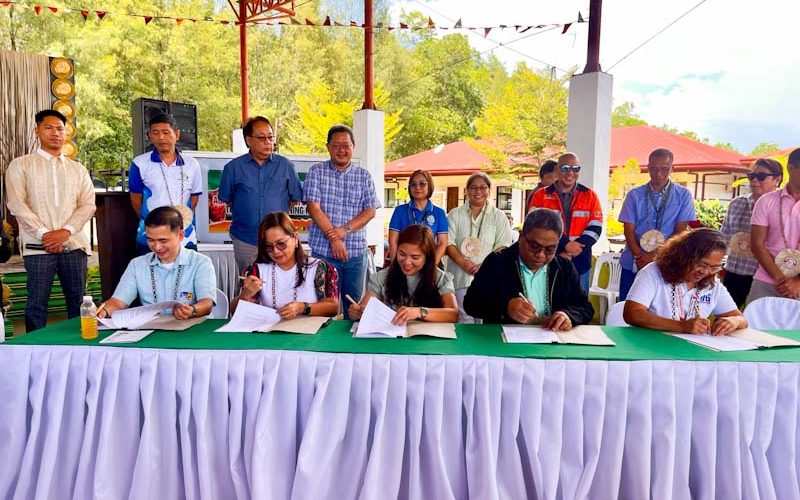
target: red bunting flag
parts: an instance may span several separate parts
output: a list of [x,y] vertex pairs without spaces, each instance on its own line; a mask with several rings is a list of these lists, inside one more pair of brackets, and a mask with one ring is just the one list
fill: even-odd
[[58,8],[56,7],[48,6],[48,8],[51,12],[52,13],[56,13],[58,12]]
[[181,25],[183,23],[184,19],[182,18],[176,18],[175,20],[177,25]]
[[153,20],[153,16],[144,16],[144,21],[146,26],[147,25]]
[[462,28],[462,20],[460,17],[455,24],[453,28],[455,29],[459,29]]
[[106,11],[95,11],[95,13],[101,21],[102,20],[103,20],[106,15]]
[[326,16],[326,17],[323,23],[323,26],[331,26],[331,21],[329,16]]
[[38,15],[39,15],[43,7],[36,5],[34,7],[35,14]]
[[577,23],[584,23],[586,22],[582,16],[581,12],[579,10],[578,15]]
[[305,20],[305,24],[311,26],[315,26],[314,22],[306,18]]
[[356,22],[351,20],[349,24],[350,27],[357,27],[359,26]]
[[488,27],[486,28],[484,28],[484,38],[487,38],[488,36],[488,35],[492,29],[493,28]]
[[11,6],[11,2],[0,2],[0,5],[2,5],[6,7],[10,7]]
[[80,12],[85,21],[86,21],[89,15],[89,11],[87,10],[80,10]]
[[408,25],[404,23],[400,23],[400,29],[408,29]]
[[430,17],[428,19],[428,27],[430,28],[434,28],[436,27],[434,23]]
[[570,27],[572,23],[568,23],[564,25],[562,32],[562,34],[565,34],[568,30]]
[[222,23],[220,24],[226,25],[230,24],[230,21],[226,20],[223,20],[219,22]]

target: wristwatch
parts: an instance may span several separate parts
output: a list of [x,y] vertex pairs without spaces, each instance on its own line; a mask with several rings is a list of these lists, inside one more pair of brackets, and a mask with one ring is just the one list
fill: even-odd
[[197,315],[196,306],[193,304],[190,305],[192,312],[191,317],[196,317]]
[[303,309],[302,315],[309,316],[311,313],[311,304],[306,302],[303,304],[305,304],[304,311]]
[[349,224],[350,223],[348,223],[343,226],[345,230],[348,235],[352,233],[353,230],[352,229]]
[[420,319],[424,321],[425,321],[428,315],[428,309],[425,307],[420,307]]

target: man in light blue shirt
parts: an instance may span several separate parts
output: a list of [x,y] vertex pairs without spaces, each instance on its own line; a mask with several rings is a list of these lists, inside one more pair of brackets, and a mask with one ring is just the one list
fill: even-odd
[[692,195],[688,189],[672,182],[669,177],[673,163],[673,155],[670,150],[658,148],[650,153],[648,161],[648,171],[651,179],[649,183],[632,189],[625,198],[618,220],[623,223],[626,245],[621,257],[620,300],[624,300],[634,280],[637,270],[642,268],[653,260],[654,250],[643,249],[640,240],[647,231],[657,230],[667,239],[686,230],[689,223],[697,219]]
[[232,220],[230,232],[234,247],[234,255],[240,274],[255,261],[257,254],[258,227],[264,216],[277,211],[289,212],[290,202],[301,201],[303,193],[301,183],[292,162],[286,158],[274,153],[275,137],[272,126],[266,117],[257,116],[249,119],[243,128],[243,134],[250,152],[233,160],[225,165],[220,182],[218,198],[231,206]]
[[180,302],[173,309],[173,316],[180,320],[207,315],[211,312],[216,295],[216,277],[211,260],[206,256],[182,246],[183,232],[182,216],[174,207],[165,206],[152,210],[145,219],[145,227],[150,253],[133,259],[129,264],[111,298],[101,306],[98,315],[102,317],[111,316],[114,311],[127,308],[138,295],[142,305],[168,301]]

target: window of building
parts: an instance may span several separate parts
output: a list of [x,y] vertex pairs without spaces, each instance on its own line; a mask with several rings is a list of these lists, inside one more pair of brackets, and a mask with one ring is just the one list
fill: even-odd
[[496,201],[497,203],[497,208],[501,210],[512,210],[512,186],[498,186],[497,189]]
[[393,208],[397,206],[396,192],[396,188],[384,188],[385,194],[385,198],[384,207],[389,208]]

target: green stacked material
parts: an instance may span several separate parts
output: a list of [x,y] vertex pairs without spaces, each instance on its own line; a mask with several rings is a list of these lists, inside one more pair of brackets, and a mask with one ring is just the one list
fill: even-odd
[[[408,339],[354,339],[349,331],[351,325],[350,321],[335,321],[315,335],[268,333],[217,333],[213,331],[224,324],[225,320],[209,320],[183,332],[157,331],[136,344],[119,344],[115,347],[177,349],[205,349],[228,350],[257,349],[370,354],[445,355],[479,355],[526,358],[571,359],[590,359],[619,361],[664,360],[761,362],[800,362],[800,348],[779,348],[733,352],[716,352],[655,331],[637,328],[603,327],[608,336],[617,344],[613,347],[602,347],[573,345],[507,344],[502,341],[500,325],[474,325],[460,324],[456,326],[458,338],[454,340],[420,337]],[[45,345],[96,346],[111,332],[101,332],[99,339],[88,341],[81,340],[79,319],[75,318],[11,340],[7,345]],[[774,332],[784,337],[800,340],[800,331]]]
[[[27,290],[26,286],[27,274],[23,273],[11,273],[3,275],[3,281],[11,290],[11,307],[6,317],[10,319],[23,317],[27,296]],[[54,281],[48,305],[48,313],[66,312],[66,307],[65,298],[57,276]],[[94,273],[90,271],[87,280],[86,293],[91,295],[98,301],[101,295],[100,278],[99,273]]]

